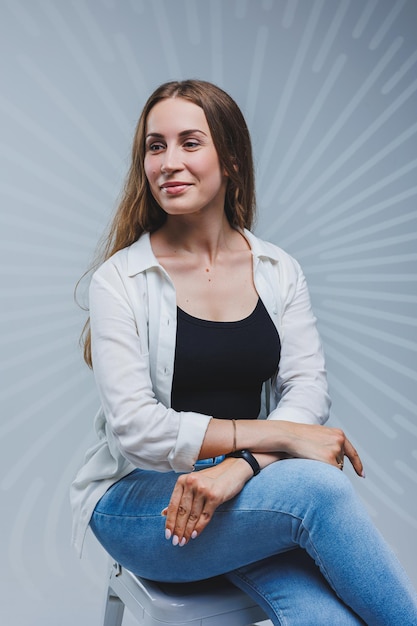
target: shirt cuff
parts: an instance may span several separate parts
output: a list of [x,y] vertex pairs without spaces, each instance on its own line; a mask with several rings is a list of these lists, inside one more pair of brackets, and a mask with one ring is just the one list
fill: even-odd
[[207,429],[212,417],[198,413],[188,412],[180,412],[180,424],[176,443],[168,458],[170,465],[175,472],[190,472],[194,470],[194,465],[197,460]]

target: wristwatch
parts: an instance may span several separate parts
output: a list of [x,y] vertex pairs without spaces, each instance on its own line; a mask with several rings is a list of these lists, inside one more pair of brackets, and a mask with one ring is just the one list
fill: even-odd
[[243,450],[239,450],[230,453],[225,456],[227,457],[242,458],[251,466],[254,476],[258,475],[261,471],[258,463],[254,456],[248,450],[244,449]]

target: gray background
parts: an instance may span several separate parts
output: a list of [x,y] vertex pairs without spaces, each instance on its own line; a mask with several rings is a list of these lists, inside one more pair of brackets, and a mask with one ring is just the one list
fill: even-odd
[[416,331],[417,3],[411,0],[0,0],[1,300],[1,548],[0,621],[7,626],[93,626],[99,623],[107,559],[90,536],[84,558],[80,563],[70,548],[69,484],[93,438],[92,421],[98,403],[92,375],[83,364],[77,343],[84,315],[73,302],[73,287],[91,260],[96,243],[114,208],[127,167],[133,128],[146,97],[159,83],[172,78],[200,77],[215,82],[229,91],[243,109],[251,129],[256,157],[259,215],[256,232],[284,247],[299,259],[305,269],[325,346],[334,405],[331,423],[342,426],[364,457],[367,480],[357,479],[347,470],[374,519],[417,585],[416,547],[417,515]]

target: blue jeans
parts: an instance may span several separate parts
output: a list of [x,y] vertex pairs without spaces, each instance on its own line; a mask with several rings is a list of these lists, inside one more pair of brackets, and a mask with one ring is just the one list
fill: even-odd
[[139,576],[164,582],[188,582],[223,574],[253,597],[264,609],[274,624],[308,626],[342,626],[364,624],[379,626],[415,626],[417,622],[417,596],[399,563],[372,523],[346,476],[336,468],[316,461],[293,459],[271,464],[247,483],[241,493],[218,508],[212,520],[202,534],[184,547],[173,546],[164,536],[165,519],[160,513],[168,503],[178,474],[136,470],[110,488],[96,506],[90,525],[97,538],[113,558]]

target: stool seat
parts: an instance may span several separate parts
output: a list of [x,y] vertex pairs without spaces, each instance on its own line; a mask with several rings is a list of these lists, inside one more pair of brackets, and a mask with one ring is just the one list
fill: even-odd
[[116,563],[111,568],[103,626],[121,626],[123,617],[124,607],[126,606],[141,626],[248,626],[254,622],[268,619],[263,610],[247,595],[222,576],[192,583],[159,583],[138,577]]

